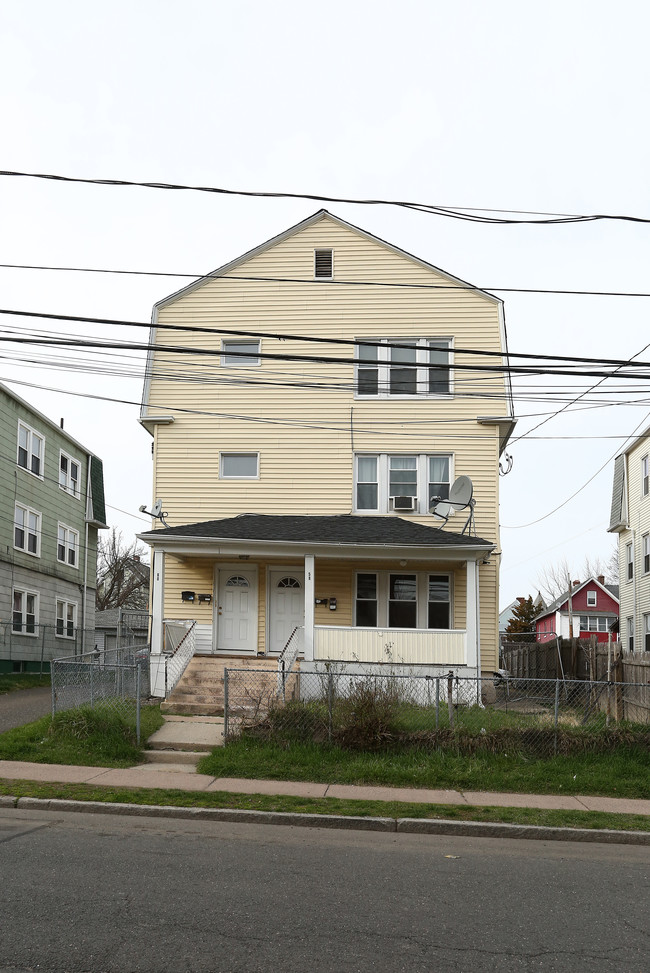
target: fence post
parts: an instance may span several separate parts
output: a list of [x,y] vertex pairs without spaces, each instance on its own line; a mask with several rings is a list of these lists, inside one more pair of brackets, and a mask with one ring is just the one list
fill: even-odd
[[333,673],[330,671],[328,674],[328,740],[331,744],[333,733],[333,707],[334,685]]
[[141,669],[140,665],[136,661],[136,736],[137,744],[140,745],[141,729]]
[[92,661],[90,664],[90,707],[93,708],[94,704],[93,693],[94,687],[93,682],[93,678],[94,664]]
[[554,714],[554,753],[557,754],[557,733],[558,727],[559,705],[559,692],[560,680],[556,678]]
[[40,675],[43,676],[44,652],[45,630],[44,626],[42,626],[41,643],[41,648],[40,671]]
[[440,677],[436,675],[436,692],[435,715],[435,727],[437,731],[439,728],[439,722],[440,700]]
[[447,698],[449,722],[450,728],[454,731],[453,692],[453,684],[454,674],[452,670],[449,670],[447,678]]
[[224,743],[226,743],[229,735],[229,672],[227,668],[224,668]]
[[52,661],[50,666],[51,678],[51,688],[52,710],[52,718],[54,718],[56,711],[56,700],[55,685],[56,681],[57,671],[54,661]]

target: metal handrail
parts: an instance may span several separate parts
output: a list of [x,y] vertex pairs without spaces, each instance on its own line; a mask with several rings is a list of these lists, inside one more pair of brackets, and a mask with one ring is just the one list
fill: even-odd
[[284,695],[287,680],[295,665],[298,656],[303,649],[304,645],[304,626],[296,626],[289,637],[278,658],[278,681],[277,690],[278,696]]

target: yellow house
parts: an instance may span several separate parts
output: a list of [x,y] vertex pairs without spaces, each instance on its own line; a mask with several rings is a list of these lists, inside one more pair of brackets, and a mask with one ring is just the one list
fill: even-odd
[[291,638],[314,667],[333,661],[364,667],[393,663],[432,671],[492,672],[498,665],[499,459],[513,427],[501,301],[323,210],[156,304],[140,421],[153,437],[153,487],[155,529],[139,536],[152,546],[152,654],[163,651],[166,627],[175,620],[194,620],[196,653],[243,657],[278,656]]

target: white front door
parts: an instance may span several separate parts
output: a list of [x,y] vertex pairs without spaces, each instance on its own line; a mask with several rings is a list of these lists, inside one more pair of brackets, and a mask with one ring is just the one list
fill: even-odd
[[218,596],[216,618],[216,648],[218,652],[231,653],[255,653],[257,649],[257,574],[255,570],[237,567],[232,569],[219,569],[217,591]]
[[275,569],[269,572],[269,654],[278,654],[282,651],[294,629],[298,626],[304,626],[304,608],[305,604],[304,581],[304,569],[299,569],[291,568],[280,570]]

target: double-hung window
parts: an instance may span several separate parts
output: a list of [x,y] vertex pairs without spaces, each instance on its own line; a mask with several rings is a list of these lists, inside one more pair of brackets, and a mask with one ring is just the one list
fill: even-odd
[[628,651],[633,652],[634,650],[634,617],[627,617],[627,633]]
[[607,632],[610,619],[606,616],[589,615],[587,616],[580,616],[580,631],[599,632]]
[[17,588],[13,588],[13,602],[12,629],[13,633],[36,636],[37,634],[38,616],[38,594],[35,592]]
[[25,423],[19,421],[18,428],[17,465],[38,477],[42,478],[43,474],[44,450],[44,438]]
[[248,367],[260,365],[260,340],[231,339],[224,339],[222,342],[222,348],[221,365],[231,367]]
[[79,478],[79,474],[80,466],[79,462],[64,452],[60,450],[59,473],[59,484],[61,489],[78,499],[80,497]]
[[648,454],[641,459],[641,472],[642,496],[645,497],[650,494],[650,467]]
[[430,574],[426,572],[401,572],[380,571],[356,573],[355,626],[360,627],[377,627],[397,629],[450,629],[451,623],[450,576],[445,574]]
[[77,607],[75,603],[62,600],[57,600],[56,605],[56,636],[73,639],[75,635]]
[[650,614],[644,614],[643,618],[644,620],[644,652],[650,652]]
[[393,511],[426,514],[439,499],[448,499],[453,456],[448,454],[357,454],[355,466],[355,511],[360,512],[387,513]]
[[357,356],[356,393],[358,397],[391,398],[406,398],[414,396],[445,396],[451,394],[451,338],[373,338],[357,345]]
[[626,546],[626,577],[628,581],[633,579],[634,573],[634,552],[632,543],[628,543]]
[[594,590],[589,590],[586,594],[587,607],[595,607],[597,603],[597,592]]
[[57,560],[70,566],[78,568],[79,534],[76,530],[59,523],[57,538]]
[[645,534],[642,539],[643,545],[643,570],[644,574],[650,573],[650,534]]
[[41,513],[16,502],[14,518],[14,548],[37,557],[40,556],[41,522]]

